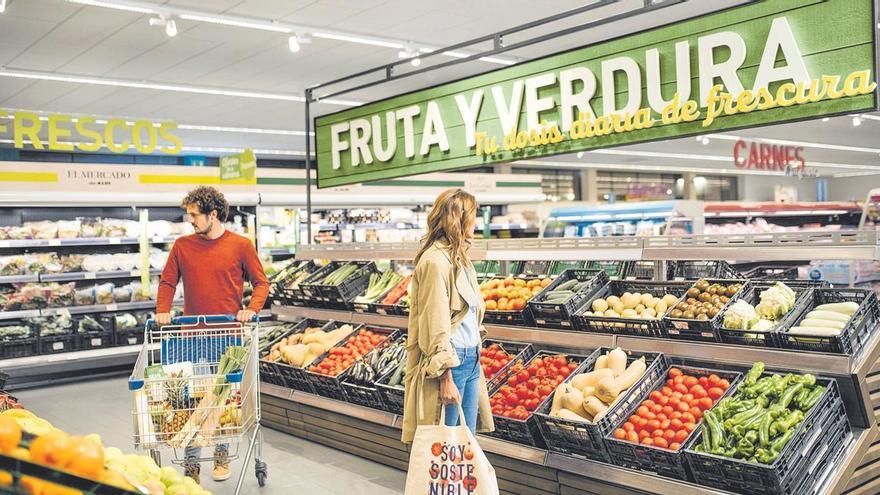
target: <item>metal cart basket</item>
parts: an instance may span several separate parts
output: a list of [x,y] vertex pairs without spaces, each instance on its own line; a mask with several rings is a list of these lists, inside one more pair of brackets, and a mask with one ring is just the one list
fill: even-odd
[[[248,323],[239,323],[230,315],[174,317],[172,324],[160,327],[151,319],[146,324],[144,343],[129,381],[129,388],[133,393],[134,444],[137,448],[148,450],[156,462],[160,465],[160,449],[170,449],[173,453],[172,463],[213,461],[213,447],[228,445],[228,461],[244,457],[235,492],[240,492],[248,460],[254,454],[256,475],[259,485],[264,486],[268,468],[261,458],[262,434],[260,428],[260,409],[258,359],[258,320]],[[187,447],[211,447],[212,457],[188,458],[184,453]],[[247,440],[246,450],[240,455],[240,440]]]

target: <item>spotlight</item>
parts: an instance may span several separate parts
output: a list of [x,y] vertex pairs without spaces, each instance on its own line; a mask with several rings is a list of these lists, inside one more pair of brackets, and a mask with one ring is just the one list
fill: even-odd
[[700,142],[704,145],[708,145],[710,141],[709,138],[704,136],[704,137],[701,138]]
[[299,52],[301,48],[301,47],[298,40],[296,35],[294,35],[289,37],[288,42],[289,50],[294,53]]
[[830,121],[830,118],[826,117],[824,118],[822,118],[822,122],[826,122]]
[[862,119],[859,117],[853,117],[852,122],[852,126],[857,127],[861,125],[862,123]]
[[578,160],[579,159],[583,158],[584,154],[584,152],[580,151],[582,152],[578,152],[576,156],[577,156]]
[[165,32],[167,36],[172,37],[176,36],[178,33],[176,22],[172,19],[165,22]]
[[0,13],[4,13],[6,9],[7,4],[7,0],[0,0]]
[[410,62],[413,67],[417,67],[420,66],[421,62],[420,58],[419,57],[415,57]]

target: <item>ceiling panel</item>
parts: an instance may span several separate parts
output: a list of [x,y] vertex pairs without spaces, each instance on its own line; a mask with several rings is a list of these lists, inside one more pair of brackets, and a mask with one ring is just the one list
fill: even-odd
[[58,1],[52,2],[52,8],[46,8],[46,1],[22,0],[8,0],[7,7],[6,16],[13,16],[17,18],[43,21],[50,22],[60,22],[72,15],[82,6],[66,2]]

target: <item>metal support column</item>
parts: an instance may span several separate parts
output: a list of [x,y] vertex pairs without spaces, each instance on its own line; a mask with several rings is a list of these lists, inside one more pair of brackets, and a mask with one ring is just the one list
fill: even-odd
[[305,89],[305,139],[306,143],[305,147],[306,183],[306,203],[307,213],[306,217],[307,235],[307,244],[312,244],[312,230],[311,217],[312,213],[311,194],[311,155],[310,146],[311,148],[310,135],[311,126],[310,119],[310,104],[312,97],[312,89]]

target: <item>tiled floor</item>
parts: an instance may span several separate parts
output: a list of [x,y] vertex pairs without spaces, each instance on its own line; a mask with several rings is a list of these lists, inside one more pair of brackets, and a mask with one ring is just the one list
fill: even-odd
[[[277,431],[266,428],[264,432],[263,457],[268,466],[269,478],[263,490],[258,487],[252,465],[248,467],[242,493],[268,495],[276,494],[293,495],[331,494],[384,495],[402,494],[405,478],[403,472]],[[106,445],[119,447],[126,452],[133,452],[132,425],[132,396],[127,389],[125,378],[118,378],[14,392],[24,405],[55,425],[73,434],[99,433]],[[235,478],[219,484],[210,480],[210,465],[203,467],[203,486],[215,494],[230,494],[234,492]],[[236,477],[240,471],[241,461],[233,463],[233,473]],[[170,452],[163,452],[163,460],[170,459]]]

